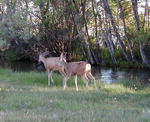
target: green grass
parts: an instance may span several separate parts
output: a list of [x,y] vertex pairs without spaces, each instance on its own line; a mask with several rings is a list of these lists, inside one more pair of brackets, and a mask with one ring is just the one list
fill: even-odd
[[62,78],[59,74],[54,74],[53,78],[56,83],[49,87],[47,85],[47,74],[42,72],[43,73],[33,72],[14,72],[10,70],[6,69],[0,69],[0,122],[65,122],[112,122],[150,122],[150,87],[145,87],[141,89],[135,89],[131,88],[129,82],[127,86],[127,84],[120,84],[106,85],[98,82],[98,91],[94,91],[93,83],[90,84],[90,89],[87,91],[85,88],[85,84],[79,78],[79,91],[77,92],[75,91],[75,87],[72,77],[68,82],[68,88],[65,90],[62,89]]

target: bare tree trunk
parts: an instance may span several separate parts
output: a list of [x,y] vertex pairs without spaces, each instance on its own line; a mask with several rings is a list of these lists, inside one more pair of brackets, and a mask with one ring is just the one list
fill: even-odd
[[91,50],[89,44],[90,46],[89,41],[89,36],[88,32],[87,28],[88,30],[85,17],[85,8],[86,0],[82,1],[81,0],[82,10],[82,14],[84,18],[85,27],[86,29],[85,28],[86,34],[83,32],[82,28],[80,28],[78,23],[76,22],[76,18],[80,17],[80,11],[78,6],[77,5],[75,0],[74,0],[72,1],[76,9],[75,15],[72,16],[74,21],[74,24],[76,29],[75,29],[79,35],[80,38],[83,39],[83,42],[81,42],[81,48],[83,53],[91,64],[94,64],[95,62],[92,55]]
[[[115,52],[112,39],[111,27],[110,26],[108,17],[106,13],[105,14],[105,28],[104,26],[105,31],[103,32],[105,37],[107,46],[109,50],[112,60],[113,63],[117,63],[116,59],[114,54]],[[108,24],[109,24],[109,25],[108,26]]]
[[124,12],[122,6],[122,2],[121,4],[122,0],[118,0],[118,6],[120,10],[120,16],[123,24],[123,28],[125,36],[125,37],[127,40],[127,44],[130,51],[131,57],[132,57],[132,61],[135,61],[135,57],[133,51],[133,47],[131,46],[131,42],[132,43],[128,37],[126,25],[125,21],[125,17]]
[[95,32],[96,40],[98,40],[98,36],[97,25],[97,15],[94,9],[95,9],[95,0],[92,0],[92,7],[94,18],[95,24],[94,28],[95,26]]
[[136,29],[138,31],[140,31],[140,26],[138,12],[138,7],[137,3],[138,5],[137,0],[131,0],[134,14],[134,17]]
[[[98,16],[100,25],[99,23],[99,25],[103,34],[102,33],[102,37],[104,37],[106,41],[107,48],[109,49],[109,52],[111,56],[113,63],[116,63],[117,62],[114,54],[115,52],[115,48],[114,44],[112,40],[112,36],[111,31],[110,22],[108,21],[109,19],[108,20],[108,16],[105,11],[104,13],[103,11],[103,17],[105,18],[102,18],[100,13],[98,12],[98,8],[96,8],[96,9]],[[103,28],[102,23],[104,23],[104,27]],[[108,28],[108,23],[109,23],[109,27]]]
[[85,44],[87,49],[89,60],[91,64],[96,64],[96,62],[94,54],[92,50],[91,49],[91,45],[92,45],[90,41],[90,37],[89,36],[87,23],[85,14],[86,2],[88,0],[84,0],[81,4],[82,4],[82,11],[84,22],[85,30],[87,38],[87,40],[85,37],[86,41],[85,39]]
[[139,46],[140,44],[140,53],[142,58],[143,64],[149,65],[148,64],[150,63],[148,60],[147,56],[145,55],[144,48],[144,42],[143,44],[140,40],[139,44],[140,42]]
[[111,11],[107,0],[102,0],[104,9],[105,11],[109,16],[113,29],[115,33],[120,46],[124,56],[125,56],[125,58],[129,63],[131,61],[126,51],[126,48],[124,44],[121,40],[120,34],[118,32],[118,28],[116,26],[114,19],[112,15],[112,12]]
[[148,10],[148,14],[147,23],[147,28],[149,28],[150,26],[150,10]]
[[92,7],[94,18],[95,24],[94,28],[95,26],[95,31],[96,43],[97,43],[96,47],[96,51],[97,55],[95,57],[97,65],[98,64],[102,63],[101,62],[101,58],[100,56],[101,50],[100,49],[98,36],[98,32],[97,27],[98,29],[98,24],[97,17],[98,19],[97,12],[97,11],[95,13],[95,8],[97,10],[97,8],[95,0],[92,0]]
[[143,30],[144,30],[146,22],[146,14],[148,14],[148,2],[149,1],[145,0],[145,10],[143,18],[144,18],[143,23],[143,28],[142,26]]
[[[132,4],[132,6],[134,14],[134,17],[136,28],[137,33],[139,30],[140,32],[140,26],[138,12],[138,5],[137,0],[131,0]],[[144,44],[143,40],[140,40],[139,43],[140,48],[140,52],[142,60],[142,63],[148,65],[150,63],[144,51]]]
[[104,38],[105,36],[107,46],[112,59],[112,62],[115,63],[117,62],[115,56],[114,55],[113,48],[111,46],[111,39],[110,41],[111,37],[110,38],[111,34],[107,32],[109,31],[105,30],[106,31],[102,33],[104,33]]

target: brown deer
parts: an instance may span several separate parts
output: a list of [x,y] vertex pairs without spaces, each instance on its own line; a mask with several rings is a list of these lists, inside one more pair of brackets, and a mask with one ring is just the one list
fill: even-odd
[[63,67],[64,65],[64,68],[66,75],[65,75],[63,83],[65,85],[63,86],[65,90],[66,86],[67,88],[66,82],[67,84],[67,80],[72,76],[76,76],[74,77],[75,81],[76,90],[78,91],[77,80],[77,75],[82,77],[83,80],[86,81],[86,88],[90,87],[89,86],[88,84],[88,80],[90,77],[93,81],[94,79],[94,86],[97,90],[96,81],[94,77],[91,73],[91,65],[88,63],[84,61],[74,62],[67,63],[65,58],[63,54],[63,52],[60,57],[60,63]]
[[48,85],[50,85],[50,81],[53,82],[52,73],[54,71],[59,71],[60,75],[61,74],[64,78],[66,74],[65,74],[64,70],[64,66],[60,65],[60,57],[53,57],[45,58],[44,55],[45,54],[39,53],[39,62],[43,62],[44,65],[48,73]]

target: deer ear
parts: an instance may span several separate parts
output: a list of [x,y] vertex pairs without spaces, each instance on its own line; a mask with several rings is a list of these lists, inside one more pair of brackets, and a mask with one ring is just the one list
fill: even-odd
[[64,60],[63,59],[63,53],[61,53],[60,57],[60,61]]
[[43,53],[43,56],[47,56],[51,53],[48,51],[47,51]]

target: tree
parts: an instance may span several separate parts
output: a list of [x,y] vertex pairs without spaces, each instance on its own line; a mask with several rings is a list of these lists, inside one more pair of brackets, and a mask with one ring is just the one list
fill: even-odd
[[126,24],[125,20],[125,16],[124,11],[122,5],[122,0],[118,0],[118,6],[120,10],[120,17],[122,21],[123,25],[123,29],[125,37],[127,41],[128,47],[129,48],[132,60],[133,61],[135,61],[135,59],[133,51],[131,44],[132,43],[129,38],[128,36]]
[[104,9],[106,13],[107,13],[109,17],[113,28],[116,35],[117,39],[119,42],[119,44],[124,55],[126,59],[126,60],[130,62],[130,59],[126,51],[125,45],[124,44],[121,40],[120,35],[118,32],[117,26],[116,25],[111,11],[107,0],[102,0]]
[[[141,31],[140,26],[140,24],[138,12],[138,4],[137,0],[131,0],[134,14],[135,25],[136,27],[136,31],[139,32]],[[144,42],[145,41],[141,40],[139,41],[140,51],[140,52],[143,64],[144,64],[148,65],[149,63],[149,61],[146,55],[145,56],[144,47]]]

